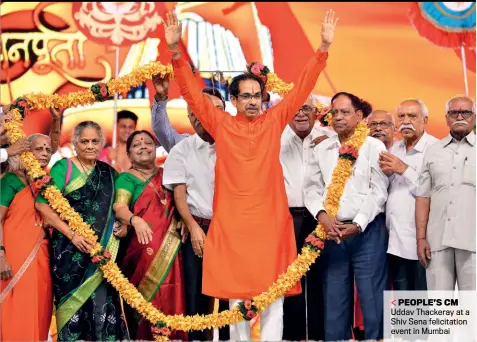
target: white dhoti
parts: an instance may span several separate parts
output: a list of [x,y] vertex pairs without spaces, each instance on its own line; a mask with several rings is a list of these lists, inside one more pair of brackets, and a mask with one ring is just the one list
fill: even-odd
[[[265,309],[260,316],[260,341],[281,341],[283,333],[283,309],[284,297],[281,297]],[[251,336],[250,321],[243,321],[230,326],[230,339],[234,341],[251,341]],[[243,300],[235,299],[231,299],[229,302],[230,309],[231,309]]]

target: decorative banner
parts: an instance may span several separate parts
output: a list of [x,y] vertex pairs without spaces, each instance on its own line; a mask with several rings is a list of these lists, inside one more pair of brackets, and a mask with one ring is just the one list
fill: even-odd
[[414,2],[411,6],[409,15],[412,23],[420,35],[437,45],[441,47],[446,47],[456,49],[460,49],[462,45],[471,49],[475,49],[476,39],[475,29],[476,27],[476,2]]
[[89,39],[102,44],[120,46],[127,46],[144,40],[150,36],[150,33],[155,31],[162,21],[161,17],[158,10],[158,4],[154,2],[73,2],[73,17],[80,31]]

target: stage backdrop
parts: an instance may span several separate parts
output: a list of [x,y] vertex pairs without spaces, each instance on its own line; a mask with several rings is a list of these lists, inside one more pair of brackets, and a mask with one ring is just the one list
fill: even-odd
[[[205,84],[211,80],[213,70],[223,70],[228,79],[244,69],[247,62],[262,61],[287,82],[295,81],[303,66],[320,44],[320,23],[326,9],[333,8],[340,18],[335,42],[331,49],[327,67],[313,91],[325,100],[338,91],[352,92],[371,102],[376,109],[385,109],[395,113],[396,106],[403,98],[418,97],[430,107],[428,132],[442,139],[448,132],[445,122],[445,102],[451,96],[464,93],[464,77],[460,49],[441,48],[420,35],[411,22],[409,12],[414,3],[362,3],[300,2],[263,3],[229,2],[169,3],[165,2],[133,3],[120,3],[129,11],[122,20],[115,20],[104,3],[83,2],[81,6],[72,3],[38,2],[15,3],[5,2],[0,4],[1,18],[1,104],[7,104],[14,98],[29,92],[62,93],[84,89],[101,80],[107,80],[114,76],[116,67],[116,48],[111,39],[92,37],[92,32],[105,36],[113,36],[115,43],[119,44],[118,67],[121,76],[136,67],[154,60],[168,61],[163,40],[163,28],[160,17],[174,6],[185,26],[182,44],[189,58],[200,71]],[[110,142],[113,116],[113,101],[89,107],[87,111],[80,109],[71,109],[66,112],[61,143],[67,145],[73,125],[87,118],[100,121]],[[122,96],[119,108],[134,108],[140,118],[140,128],[148,128],[150,120],[151,85],[149,81],[145,86]],[[51,120],[47,111],[39,111],[26,118],[24,128],[27,133],[47,132]],[[191,131],[183,101],[179,100],[172,105],[169,115],[173,124],[180,132]],[[475,48],[466,48],[469,95],[475,98]],[[147,28],[143,41],[130,45],[134,39],[141,39],[142,30],[133,30],[138,26]],[[177,86],[172,82],[170,99],[179,98]],[[473,19],[475,35],[475,3],[466,17]]]

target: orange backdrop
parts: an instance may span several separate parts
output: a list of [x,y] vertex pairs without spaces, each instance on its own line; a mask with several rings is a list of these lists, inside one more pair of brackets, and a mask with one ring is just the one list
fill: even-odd
[[[273,48],[275,72],[285,81],[290,82],[296,79],[304,63],[320,43],[320,23],[326,9],[333,8],[340,18],[336,39],[331,49],[326,74],[321,77],[314,89],[319,95],[332,96],[335,91],[349,91],[369,100],[375,108],[386,109],[394,113],[397,103],[408,97],[420,97],[429,107],[430,117],[428,131],[441,139],[447,134],[444,117],[446,100],[453,95],[464,93],[463,71],[460,56],[456,51],[435,46],[417,33],[408,17],[410,3],[371,3],[289,2],[271,3],[199,2],[180,8],[181,12],[195,12],[212,24],[218,24],[231,31],[239,39],[247,61],[260,59],[258,39],[251,25],[257,18],[270,29]],[[11,80],[10,89],[14,98],[30,91],[63,92],[81,89],[56,68],[40,72],[32,68],[36,62],[26,68],[21,60],[10,63],[8,69]],[[40,6],[47,6],[38,2],[12,3],[0,4],[2,32],[39,32],[33,16]],[[59,54],[58,58],[64,61],[62,69],[76,79],[101,79],[106,74],[97,60],[102,57],[107,60],[110,66],[114,65],[114,51],[112,47],[86,41],[85,52],[86,67],[69,69],[66,55]],[[55,27],[57,32],[77,32],[78,28],[71,12],[71,3],[49,3],[48,7],[42,9],[47,15],[41,17]],[[47,130],[49,121],[49,114],[43,110],[26,119],[25,129],[28,133]],[[469,65],[468,76],[470,95],[475,98],[475,62],[475,51],[466,51]],[[5,105],[10,99],[5,72],[3,68],[0,102]],[[123,63],[130,48],[121,46],[119,62]],[[151,35],[160,38],[163,33],[162,26]],[[169,10],[173,3],[156,3]],[[172,121],[180,122],[185,118],[172,118]],[[178,96],[177,90],[173,90],[172,97]],[[166,56],[162,54],[157,58],[162,60]]]

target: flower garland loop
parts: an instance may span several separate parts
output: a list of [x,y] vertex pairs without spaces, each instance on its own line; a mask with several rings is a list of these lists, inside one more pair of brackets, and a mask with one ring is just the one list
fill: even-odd
[[[323,250],[326,234],[321,224],[307,237],[301,252],[283,274],[263,293],[241,303],[232,309],[215,314],[187,316],[179,315],[165,315],[148,302],[121,272],[117,265],[110,260],[111,254],[100,245],[97,236],[88,223],[84,222],[80,215],[76,213],[31,152],[23,152],[20,157],[36,189],[43,194],[51,206],[76,234],[86,237],[94,244],[90,254],[92,260],[102,271],[105,279],[117,290],[127,303],[151,323],[153,336],[158,341],[167,341],[172,329],[185,331],[218,328],[251,319],[287,292],[300,280]],[[5,125],[6,132],[13,143],[26,135],[21,128],[23,117],[32,109],[67,107],[89,104],[125,91],[146,81],[156,74],[173,76],[171,65],[164,66],[157,61],[142,67],[123,77],[111,80],[107,83],[93,85],[90,90],[62,95],[29,94],[13,102],[9,109],[11,114]],[[331,216],[336,217],[340,199],[343,193],[345,185],[352,172],[352,166],[358,155],[359,150],[369,132],[365,123],[360,123],[354,134],[340,150],[339,160],[332,176],[332,183],[329,187],[325,204],[326,211]],[[267,89],[272,90],[283,96],[292,89],[293,84],[286,84],[270,71],[267,75]],[[254,70],[260,69],[260,64]]]
[[101,102],[102,102],[106,101],[109,97],[109,92],[107,84],[103,83],[104,82],[100,82],[93,85],[92,85],[90,89],[94,96],[96,101]]

